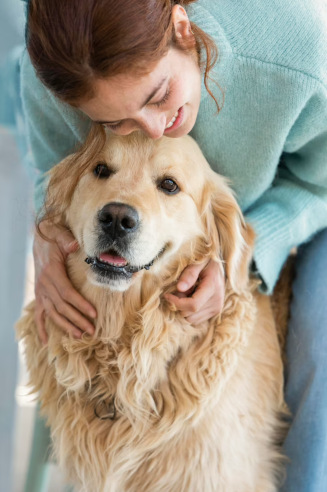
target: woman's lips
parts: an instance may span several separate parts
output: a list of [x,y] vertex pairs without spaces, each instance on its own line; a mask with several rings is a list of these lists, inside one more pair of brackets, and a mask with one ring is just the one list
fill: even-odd
[[183,107],[181,107],[174,116],[171,121],[175,118],[175,119],[173,122],[173,124],[165,129],[164,134],[169,133],[174,130],[176,129],[182,124],[183,120],[184,111]]

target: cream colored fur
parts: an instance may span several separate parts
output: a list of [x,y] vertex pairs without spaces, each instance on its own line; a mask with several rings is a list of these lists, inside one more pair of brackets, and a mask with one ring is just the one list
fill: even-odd
[[[248,269],[253,243],[253,233],[245,224],[240,211],[225,181],[211,170],[194,141],[189,137],[151,141],[137,135],[121,139],[110,136],[110,141],[103,135],[92,135],[82,151],[68,158],[53,169],[49,187],[47,214],[72,230],[80,245],[80,250],[69,258],[68,271],[74,285],[97,309],[96,336],[84,335],[81,340],[71,339],[48,319],[49,344],[45,349],[39,341],[34,321],[34,303],[30,305],[17,327],[18,337],[24,341],[32,388],[38,392],[42,410],[51,429],[55,457],[78,491],[91,492],[276,492],[282,459],[278,445],[281,437],[283,402],[283,367],[269,298],[256,293],[257,282],[249,279]],[[131,282],[109,286],[99,284],[85,258],[94,252],[96,241],[95,223],[98,212],[107,202],[125,202],[138,210],[142,226],[129,260],[141,265],[155,257],[162,247],[166,248],[150,269],[134,274]],[[206,258],[222,262],[226,275],[226,296],[222,314],[194,328],[163,300],[163,293],[174,291],[178,279],[185,266]],[[157,187],[160,180],[167,176],[177,181],[181,191],[169,197]],[[97,179],[92,172],[99,161],[108,163],[115,173],[107,179]],[[117,415],[115,420],[106,419],[106,409],[114,396]]]

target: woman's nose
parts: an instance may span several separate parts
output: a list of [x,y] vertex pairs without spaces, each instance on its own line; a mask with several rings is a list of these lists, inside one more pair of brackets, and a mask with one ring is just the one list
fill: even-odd
[[165,130],[166,124],[166,117],[164,113],[159,114],[145,115],[139,123],[142,130],[147,136],[153,139],[157,139],[163,136]]

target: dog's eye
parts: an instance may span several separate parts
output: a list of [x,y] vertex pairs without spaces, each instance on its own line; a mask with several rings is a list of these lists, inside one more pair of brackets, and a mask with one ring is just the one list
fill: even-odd
[[169,178],[166,178],[159,183],[159,184],[158,188],[167,194],[175,194],[179,192],[180,190],[178,186],[175,181]]
[[112,172],[109,168],[106,163],[101,163],[101,162],[97,164],[93,171],[94,175],[99,178],[108,178],[112,173]]

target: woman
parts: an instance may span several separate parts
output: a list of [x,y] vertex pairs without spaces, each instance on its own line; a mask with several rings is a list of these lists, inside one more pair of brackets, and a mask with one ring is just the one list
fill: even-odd
[[[326,302],[321,302],[327,293],[323,276],[326,269],[327,227],[327,34],[327,14],[324,0],[318,0],[310,7],[305,0],[263,2],[259,0],[186,1],[160,0],[70,0],[30,0],[28,16],[27,46],[37,77],[27,55],[22,59],[22,93],[34,163],[42,173],[71,152],[78,143],[84,140],[92,120],[107,127],[111,132],[123,135],[139,130],[152,138],[159,138],[164,134],[172,138],[189,133],[196,139],[214,170],[229,177],[243,211],[256,230],[257,240],[254,256],[257,271],[262,279],[262,290],[271,293],[283,263],[293,246],[299,247],[288,349],[289,364],[286,398],[295,416],[284,449],[291,460],[283,490],[289,492],[322,492],[327,486],[327,468],[324,458],[327,448],[327,384],[323,374],[324,354],[327,348],[326,323]],[[54,229],[43,223],[41,229],[56,240],[51,244],[35,236],[37,322],[41,339],[46,343],[43,315],[45,311],[65,330],[76,336],[93,329],[89,319],[97,317],[93,307],[74,290],[66,277],[64,260],[77,246],[69,231]],[[217,265],[212,262],[207,265],[189,266],[182,275],[177,286],[177,293],[171,299],[184,316],[196,324],[220,311],[224,295],[224,278]],[[209,72],[219,84],[211,98],[207,90]],[[41,174],[37,190],[37,207],[41,205],[45,181]],[[216,44],[220,60],[210,72]],[[197,279],[198,287],[191,294]],[[217,105],[222,108],[217,116]]]

